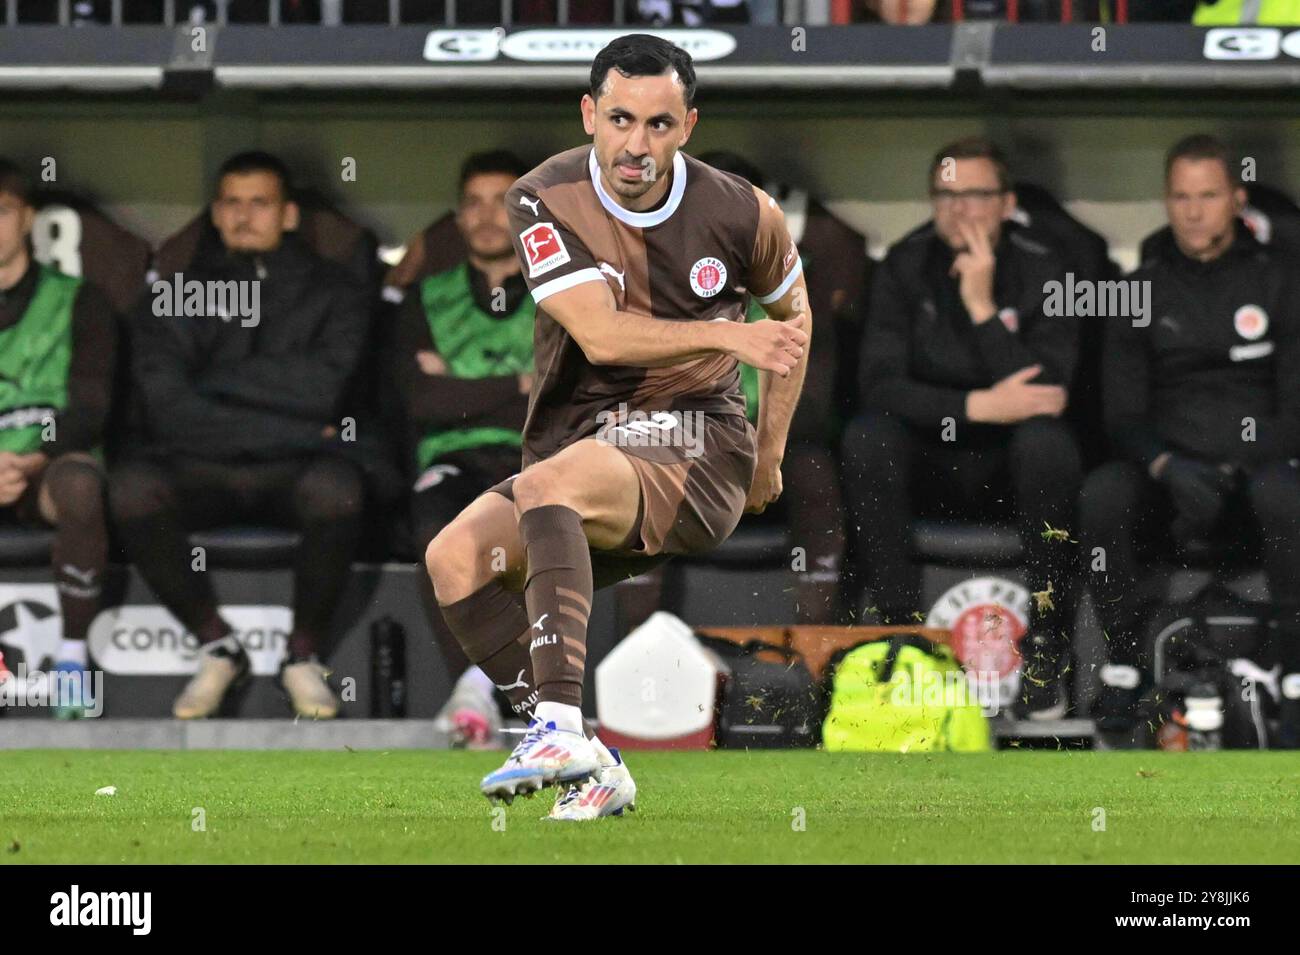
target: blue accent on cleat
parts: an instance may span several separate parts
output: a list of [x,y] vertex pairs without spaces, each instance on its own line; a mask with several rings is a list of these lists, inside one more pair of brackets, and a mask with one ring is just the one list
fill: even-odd
[[[58,719],[76,719],[83,718],[87,710],[92,708],[94,703],[91,693],[92,682],[89,674],[81,663],[70,661],[58,661],[51,672],[53,679],[50,689],[54,697],[54,716]],[[74,698],[64,701],[59,690],[69,688]]]
[[523,778],[541,778],[541,772],[534,767],[518,767],[509,769],[503,768],[495,771],[484,778],[482,785],[496,784]]

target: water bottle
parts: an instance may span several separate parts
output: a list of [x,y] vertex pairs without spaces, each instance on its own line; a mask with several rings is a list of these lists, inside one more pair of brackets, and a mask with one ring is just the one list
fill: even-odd
[[376,620],[371,627],[371,718],[404,718],[406,714],[406,649],[404,628],[390,617],[385,616]]
[[1187,729],[1187,750],[1220,750],[1222,743],[1222,730],[1224,719],[1223,701],[1217,687],[1207,682],[1190,687],[1184,698]]

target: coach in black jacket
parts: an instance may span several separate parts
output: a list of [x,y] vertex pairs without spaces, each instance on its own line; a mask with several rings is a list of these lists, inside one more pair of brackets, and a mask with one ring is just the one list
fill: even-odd
[[1271,666],[1281,662],[1284,729],[1295,746],[1296,708],[1300,698],[1300,426],[1300,264],[1258,243],[1238,217],[1245,198],[1226,147],[1209,136],[1192,136],[1175,145],[1166,159],[1166,206],[1170,225],[1146,244],[1149,257],[1131,279],[1150,284],[1150,323],[1107,320],[1103,395],[1108,433],[1120,458],[1090,473],[1079,504],[1083,553],[1104,555],[1104,566],[1094,565],[1088,575],[1107,640],[1110,663],[1102,669],[1102,692],[1094,712],[1103,728],[1120,731],[1131,727],[1137,699],[1149,680],[1139,646],[1142,613],[1139,552],[1182,550],[1221,555],[1225,549],[1261,537],[1265,569],[1275,609]]
[[[907,623],[920,610],[920,572],[910,559],[910,524],[916,513],[984,519],[1014,513],[1029,557],[1027,570],[1032,590],[1062,594],[1070,578],[1071,552],[1066,542],[1044,538],[1045,525],[1069,529],[1082,466],[1074,436],[1061,418],[1078,355],[1078,325],[1074,319],[1043,314],[1047,284],[1061,279],[1059,258],[1005,219],[1015,208],[1005,161],[990,142],[972,138],[950,145],[937,154],[930,172],[934,219],[895,244],[876,275],[863,345],[860,378],[866,412],[852,423],[844,436],[845,484],[854,519],[857,562],[867,565],[879,614],[886,622]],[[1027,659],[1021,710],[1044,716],[1060,712],[1056,667],[1065,627],[1047,608],[1033,622],[1021,648]]]
[[277,159],[261,152],[235,156],[223,165],[211,213],[224,249],[210,260],[196,261],[193,274],[161,276],[139,311],[134,332],[134,376],[143,400],[146,436],[142,448],[111,475],[111,506],[130,557],[162,601],[203,644],[198,671],[174,705],[174,715],[185,719],[215,713],[227,688],[249,670],[249,658],[219,610],[208,576],[196,565],[186,536],[190,531],[243,522],[293,527],[303,534],[295,569],[294,619],[281,679],[298,714],[318,718],[335,716],[338,706],[315,652],[328,627],[361,531],[364,490],[361,470],[345,454],[355,426],[343,401],[366,339],[370,308],[364,290],[345,270],[316,256],[292,232],[299,212],[289,197],[288,173]]

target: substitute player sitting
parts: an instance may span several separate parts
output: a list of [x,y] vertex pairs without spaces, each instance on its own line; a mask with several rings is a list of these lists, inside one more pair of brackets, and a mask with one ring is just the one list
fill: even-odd
[[[111,400],[117,327],[108,300],[95,286],[35,261],[30,240],[35,213],[31,181],[14,163],[0,158],[0,526],[55,526],[52,560],[63,630],[55,662],[55,717],[76,718],[98,711],[88,670],[87,633],[99,610],[108,549],[102,446]],[[33,670],[41,661],[26,661]]]
[[[802,383],[811,322],[798,254],[777,204],[760,189],[680,153],[697,121],[694,68],[688,53],[657,37],[629,34],[610,43],[596,56],[580,111],[595,144],[559,153],[516,182],[506,197],[513,235],[537,309],[534,382],[523,439],[523,472],[482,494],[430,543],[425,559],[443,615],[467,653],[534,721],[503,767],[481,781],[485,796],[506,799],[552,785],[561,786],[552,818],[579,819],[615,814],[631,804],[636,789],[617,755],[584,734],[581,706],[587,626],[594,589],[645,571],[673,555],[708,552],[728,538],[745,510],[760,511],[778,497],[787,432]],[[762,370],[758,434],[746,418],[737,362]],[[749,295],[763,304],[773,319],[744,323]],[[511,593],[522,589],[526,610]]]

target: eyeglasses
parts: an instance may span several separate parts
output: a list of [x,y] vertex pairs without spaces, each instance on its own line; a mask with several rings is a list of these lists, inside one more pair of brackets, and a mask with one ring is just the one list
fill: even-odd
[[1004,190],[998,189],[973,189],[961,190],[933,189],[930,194],[932,199],[936,204],[948,206],[956,204],[959,200],[968,200],[986,203],[1000,197],[1004,194]]

